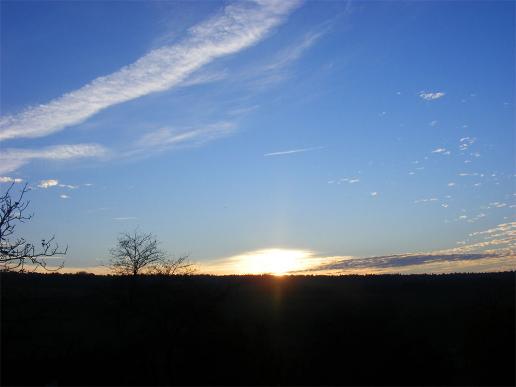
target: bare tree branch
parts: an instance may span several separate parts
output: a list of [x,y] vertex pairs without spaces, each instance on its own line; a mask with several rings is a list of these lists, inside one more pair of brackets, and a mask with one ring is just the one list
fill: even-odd
[[64,267],[62,262],[57,268],[51,269],[47,267],[46,258],[53,257],[59,255],[66,255],[68,247],[61,251],[53,236],[48,239],[42,239],[39,247],[32,243],[28,242],[22,237],[14,237],[15,231],[17,224],[25,222],[33,218],[33,214],[26,214],[30,201],[24,201],[24,195],[29,191],[28,184],[25,185],[14,200],[12,190],[15,183],[12,183],[8,188],[5,193],[0,196],[0,270],[11,270],[24,271],[27,264],[34,266],[34,269],[41,267],[49,271],[55,271]]

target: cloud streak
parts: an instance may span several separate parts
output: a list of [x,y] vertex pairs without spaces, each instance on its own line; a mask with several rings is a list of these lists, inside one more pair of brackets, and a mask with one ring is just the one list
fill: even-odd
[[77,144],[73,145],[61,145],[48,147],[40,149],[22,149],[14,148],[2,150],[0,154],[0,173],[8,173],[13,171],[28,163],[29,161],[37,159],[44,160],[69,160],[78,158],[95,157],[105,156],[108,152],[105,148],[97,144]]
[[226,6],[223,10],[213,17],[189,29],[188,35],[178,43],[153,50],[133,63],[112,74],[100,77],[79,89],[68,93],[45,104],[29,108],[16,115],[11,115],[0,118],[0,141],[17,138],[33,138],[46,136],[82,122],[106,108],[153,93],[166,90],[179,85],[192,73],[217,58],[238,52],[257,43],[281,23],[284,19],[300,3],[294,0],[286,1],[261,0],[253,3],[240,2]]
[[298,153],[300,153],[312,151],[320,149],[322,149],[325,147],[319,146],[317,147],[305,148],[288,150],[275,152],[267,153],[263,155],[266,157],[277,156],[293,154]]

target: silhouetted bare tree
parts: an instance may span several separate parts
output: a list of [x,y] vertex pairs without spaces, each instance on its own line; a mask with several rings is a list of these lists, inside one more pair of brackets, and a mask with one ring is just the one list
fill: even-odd
[[188,262],[188,256],[183,256],[173,259],[168,259],[165,252],[158,247],[160,243],[151,233],[142,233],[136,230],[131,233],[122,233],[119,237],[117,241],[116,247],[110,250],[111,257],[110,266],[113,271],[118,274],[129,274],[136,275],[144,273],[149,274],[173,275],[176,274],[189,274],[193,272],[194,268],[192,264]]
[[25,214],[31,201],[24,201],[24,196],[29,190],[26,183],[15,199],[13,198],[12,191],[14,184],[13,182],[2,196],[0,196],[0,270],[17,270],[24,271],[26,264],[32,264],[36,270],[39,267],[52,271],[58,270],[64,266],[61,264],[56,268],[50,270],[47,266],[46,258],[66,254],[67,248],[60,250],[58,245],[54,240],[54,235],[49,239],[42,239],[40,247],[28,242],[22,237],[15,237],[14,235],[16,226],[20,223],[24,223],[32,218],[34,214]]

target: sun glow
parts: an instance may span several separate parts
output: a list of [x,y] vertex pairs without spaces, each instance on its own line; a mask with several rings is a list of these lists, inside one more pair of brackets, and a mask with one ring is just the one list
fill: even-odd
[[264,274],[283,275],[289,272],[303,269],[305,259],[310,256],[310,252],[299,250],[273,249],[266,249],[248,253],[240,256],[239,269],[244,274]]
[[201,265],[200,271],[209,274],[222,275],[235,274],[239,275],[252,274],[270,274],[279,276],[290,274],[306,274],[306,270],[310,270],[315,268],[335,261],[335,257],[319,257],[315,251],[296,249],[271,248],[263,249],[245,252],[240,254],[207,262]]

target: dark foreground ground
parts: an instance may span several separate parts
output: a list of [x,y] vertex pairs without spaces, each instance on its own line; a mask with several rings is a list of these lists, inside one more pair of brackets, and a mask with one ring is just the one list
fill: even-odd
[[168,278],[164,277],[125,278],[81,275],[24,275],[8,273],[1,275],[1,385],[232,385],[515,385],[515,273],[420,276],[272,277],[268,276],[220,277],[201,276]]

